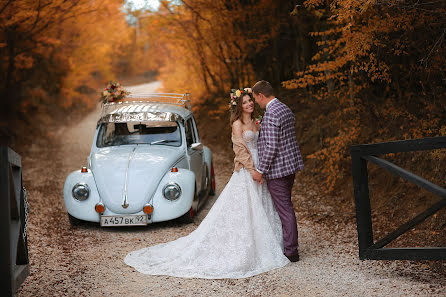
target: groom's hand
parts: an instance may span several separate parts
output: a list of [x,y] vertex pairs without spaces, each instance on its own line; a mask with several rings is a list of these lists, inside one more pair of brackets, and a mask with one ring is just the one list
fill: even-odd
[[260,183],[261,185],[263,182],[263,178],[262,173],[261,175],[258,171],[254,170],[253,170],[251,174],[254,180],[255,181]]

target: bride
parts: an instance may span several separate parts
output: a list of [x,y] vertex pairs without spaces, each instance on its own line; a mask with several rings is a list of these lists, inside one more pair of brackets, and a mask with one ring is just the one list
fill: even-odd
[[153,275],[167,275],[180,277],[218,279],[223,278],[245,278],[277,268],[284,266],[290,262],[283,252],[282,229],[281,222],[275,209],[269,192],[265,184],[255,182],[250,174],[258,163],[257,148],[258,129],[254,121],[254,103],[251,89],[247,88],[232,93],[230,107],[231,111],[232,139],[235,156],[234,162],[235,166],[234,172],[228,183],[207,215],[195,231],[186,236],[173,241],[145,248],[129,253],[124,260],[126,264],[133,267],[141,273]]

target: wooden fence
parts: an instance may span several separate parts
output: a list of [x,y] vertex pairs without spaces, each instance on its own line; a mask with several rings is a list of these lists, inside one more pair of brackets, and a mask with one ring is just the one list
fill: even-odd
[[[446,260],[446,247],[401,248],[383,248],[388,244],[441,209],[446,206],[446,189],[430,182],[386,160],[377,157],[377,155],[402,152],[417,151],[421,151],[446,148],[446,137],[434,137],[421,139],[398,141],[382,143],[357,145],[351,147],[352,167],[356,212],[357,227],[360,259],[405,260]],[[405,223],[389,234],[374,243],[369,192],[368,179],[367,162],[371,162],[399,176],[404,179],[421,187],[434,194],[438,195],[441,199],[426,210]]]
[[28,211],[27,196],[26,191],[23,186],[22,179],[21,157],[11,149],[5,146],[0,146],[0,228],[1,232],[0,249],[0,269],[1,281],[0,290],[2,296],[14,296],[16,291],[25,279],[29,273],[29,264],[27,244],[26,224]]

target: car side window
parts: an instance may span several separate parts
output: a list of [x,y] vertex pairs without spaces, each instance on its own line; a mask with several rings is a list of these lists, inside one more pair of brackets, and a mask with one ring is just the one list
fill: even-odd
[[187,146],[190,147],[194,142],[194,131],[193,126],[192,119],[190,119],[186,121],[185,126],[185,130]]
[[200,142],[198,134],[198,129],[196,128],[196,124],[193,116],[190,120],[192,121],[192,125],[194,138],[194,142]]

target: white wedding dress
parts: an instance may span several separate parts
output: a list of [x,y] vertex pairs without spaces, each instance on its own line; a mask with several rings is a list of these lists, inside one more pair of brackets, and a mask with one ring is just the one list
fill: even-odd
[[[217,279],[226,278],[244,278],[284,266],[290,262],[283,253],[282,229],[281,222],[273,204],[265,183],[261,185],[254,181],[248,171],[243,168],[239,171],[234,172],[230,180],[207,215],[197,229],[188,235],[177,240],[131,252],[125,258],[124,262],[142,273],[152,275],[167,275],[180,277]],[[251,152],[255,165],[257,165],[257,143],[258,133],[248,130],[243,133],[243,137]]]

